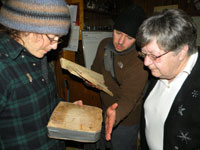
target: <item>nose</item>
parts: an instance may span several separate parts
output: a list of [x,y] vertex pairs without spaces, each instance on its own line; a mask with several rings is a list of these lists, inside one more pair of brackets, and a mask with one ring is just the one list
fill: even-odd
[[120,44],[120,45],[124,43],[125,39],[125,35],[122,35],[119,39],[118,43]]
[[154,62],[147,56],[144,58],[144,65],[147,66],[148,66]]

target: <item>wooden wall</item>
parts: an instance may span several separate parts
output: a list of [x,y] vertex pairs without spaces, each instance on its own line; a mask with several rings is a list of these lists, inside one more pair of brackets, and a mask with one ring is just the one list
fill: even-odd
[[[62,97],[67,100],[69,98],[70,101],[74,101],[78,99],[82,99],[85,105],[86,104],[101,107],[100,98],[97,90],[90,88],[86,87],[83,82],[83,81],[75,77],[74,77],[68,73],[63,71],[60,67],[60,63],[57,59],[56,67],[58,90],[59,88],[58,93],[60,97]],[[116,4],[116,13],[118,13],[123,9],[130,5],[135,5],[135,4],[139,5],[144,8],[145,12],[146,12],[147,16],[149,16],[153,14],[154,7],[159,6],[176,5],[180,8],[187,12],[189,15],[194,16],[198,16],[200,15],[200,11],[197,11],[197,10],[193,2],[195,0],[115,0]],[[109,16],[109,13],[99,13],[98,15],[98,12],[85,10],[84,15],[84,19],[85,25],[94,26],[103,26],[107,21],[108,23],[109,17],[113,20],[113,16]],[[64,57],[69,59],[73,58],[73,61],[84,66],[84,61],[83,54],[82,43],[80,40],[79,45],[79,51],[72,55],[69,53],[71,52],[64,54],[62,52],[60,57]],[[64,81],[68,81],[69,87],[68,86],[69,94],[68,96],[66,93],[67,89],[65,85],[64,86]],[[68,0],[67,1],[68,3],[72,2],[73,0]],[[100,1],[104,2],[107,0],[102,0]],[[75,0],[74,1],[78,1],[80,0]],[[112,0],[108,0],[106,1],[110,1]]]
[[197,10],[194,4],[194,0],[130,0],[126,1],[123,1],[119,2],[118,7],[125,7],[131,4],[137,4],[144,8],[144,9],[147,14],[147,16],[148,16],[152,15],[154,7],[158,6],[175,5],[177,4],[178,6],[178,8],[182,9],[188,13],[190,15],[194,16],[198,16],[200,15],[200,11],[197,11]]
[[147,17],[153,14],[154,8],[154,7],[161,6],[174,5],[178,5],[178,8],[180,8],[187,12],[189,15],[196,16],[200,15],[200,9],[198,12],[194,4],[194,0],[101,0],[102,3],[106,3],[108,6],[111,2],[116,5],[115,6],[115,7],[109,9],[110,11],[108,12],[104,11],[106,12],[99,11],[95,9],[87,9],[87,7],[86,5],[88,0],[84,0],[84,19],[85,29],[90,30],[99,30],[99,28],[105,27],[110,29],[111,26],[112,28],[115,19],[122,10],[131,5],[135,5],[136,4],[141,6],[145,11],[147,15]]

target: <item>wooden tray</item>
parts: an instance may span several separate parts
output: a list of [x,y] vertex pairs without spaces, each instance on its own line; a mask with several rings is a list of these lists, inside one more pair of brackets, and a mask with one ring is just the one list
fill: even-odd
[[60,102],[55,109],[51,117],[47,126],[49,134],[49,137],[58,139],[62,139],[78,141],[83,142],[96,142],[100,137],[102,118],[102,111],[100,108],[92,106],[85,105],[81,106],[71,103],[64,102]]

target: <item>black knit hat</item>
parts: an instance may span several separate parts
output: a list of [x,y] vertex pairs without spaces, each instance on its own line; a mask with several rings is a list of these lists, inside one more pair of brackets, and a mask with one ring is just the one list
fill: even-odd
[[122,12],[117,18],[115,21],[113,29],[115,29],[125,33],[134,38],[136,37],[136,34],[140,25],[141,25],[145,18],[145,14],[144,10],[141,7],[137,6],[132,7],[134,6],[130,7],[129,7]]

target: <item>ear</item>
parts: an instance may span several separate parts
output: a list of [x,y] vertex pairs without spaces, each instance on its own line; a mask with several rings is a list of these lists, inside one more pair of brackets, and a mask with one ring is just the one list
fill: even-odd
[[178,55],[179,55],[179,60],[184,60],[187,56],[188,58],[188,53],[189,47],[187,43],[185,46],[184,44],[184,46],[181,50]]

